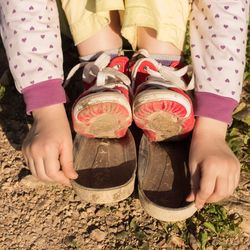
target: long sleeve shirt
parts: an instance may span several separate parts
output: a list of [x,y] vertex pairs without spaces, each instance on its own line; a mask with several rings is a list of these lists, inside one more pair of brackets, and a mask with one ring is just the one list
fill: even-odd
[[8,0],[3,0],[0,4],[0,14],[1,20],[0,27],[1,35],[7,55],[10,69],[14,79],[17,90],[23,94],[27,112],[28,113],[35,109],[54,104],[60,103],[64,103],[66,100],[65,92],[62,86],[63,78],[63,61],[57,4],[55,0],[20,0],[16,1]]
[[190,19],[191,33],[191,50],[194,72],[196,78],[195,99],[195,112],[197,116],[203,116],[230,123],[232,118],[232,112],[239,102],[242,86],[243,77],[245,62],[245,54],[246,48],[249,17],[249,0],[243,0],[222,1],[213,0],[194,0]]
[[[193,0],[190,21],[191,51],[196,83],[195,94],[195,115],[216,119],[230,124],[233,110],[239,101],[242,85],[245,62],[245,55],[249,10],[249,0],[240,0],[222,1],[212,0]],[[17,89],[23,94],[28,113],[37,108],[67,101],[62,85],[63,78],[61,42],[56,0],[21,0],[17,1],[3,0],[0,4],[1,17],[0,30],[7,54],[11,71],[14,78]]]

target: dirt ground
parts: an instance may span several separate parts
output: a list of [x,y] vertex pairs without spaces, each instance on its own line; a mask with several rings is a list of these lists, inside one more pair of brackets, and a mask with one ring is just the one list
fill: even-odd
[[[6,87],[6,92],[0,103],[0,250],[17,249],[47,249],[79,249],[83,250],[110,249],[201,249],[197,237],[190,236],[188,242],[181,238],[181,230],[185,228],[185,222],[181,222],[174,225],[169,225],[153,219],[142,210],[136,191],[130,198],[117,204],[107,205],[91,205],[80,201],[72,189],[53,184],[47,185],[32,178],[29,174],[20,150],[22,141],[28,130],[28,125],[31,121],[25,114],[25,110],[22,98],[12,85]],[[229,236],[221,234],[215,235],[212,242],[206,249],[250,249],[250,233],[249,222],[250,201],[249,193],[250,189],[249,176],[244,174],[240,187],[234,196],[225,204],[232,212],[236,209],[243,217],[242,230]]]

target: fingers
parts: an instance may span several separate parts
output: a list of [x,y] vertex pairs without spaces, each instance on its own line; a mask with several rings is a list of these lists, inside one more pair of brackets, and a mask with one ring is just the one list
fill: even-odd
[[211,195],[207,200],[207,202],[214,203],[212,202],[217,202],[223,199],[228,196],[229,192],[229,183],[227,178],[222,178],[218,177],[216,181],[216,185],[215,186],[214,191]]
[[59,154],[59,153],[56,147],[52,145],[42,148],[37,146],[31,145],[30,144],[27,148],[23,147],[23,152],[27,163],[32,175],[43,181],[48,182],[55,182],[60,183],[67,186],[71,186],[70,181],[60,169]]
[[22,152],[24,156],[25,160],[26,163],[28,167],[31,172],[31,173],[34,177],[38,178],[37,172],[36,169],[35,164],[32,157],[30,156],[30,152],[29,148],[25,145],[24,146],[25,140],[22,146]]
[[216,181],[216,184],[214,192],[209,198],[207,201],[212,203],[217,202],[226,198],[233,194],[234,191],[238,184],[238,176],[236,175],[232,175],[232,174],[227,177],[229,178],[224,178],[218,177]]
[[52,182],[53,180],[49,177],[47,175],[45,171],[45,169],[44,162],[42,158],[39,158],[34,160],[34,165],[37,173],[37,177],[41,180],[47,182]]
[[27,164],[27,165],[31,172],[33,176],[37,177],[37,174],[36,169],[34,163],[32,159],[30,159],[28,160],[25,156],[25,160]]
[[74,169],[73,165],[73,161],[72,146],[68,144],[62,147],[60,154],[60,159],[62,170],[65,176],[70,179],[75,179],[79,176],[78,175]]
[[191,182],[192,190],[188,197],[187,196],[187,201],[193,201],[195,197],[195,203],[197,208],[200,209],[204,206],[205,203],[212,202],[217,202],[223,199],[232,195],[239,182],[240,170],[240,166],[237,159],[233,158],[232,160],[225,159],[211,158],[211,159],[204,161],[199,164],[193,164],[190,169],[191,175]]
[[196,198],[195,203],[197,208],[200,209],[202,208],[214,191],[215,186],[216,182],[216,175],[213,171],[212,168],[206,168],[201,174],[199,189],[196,195]]
[[186,200],[187,202],[191,202],[195,200],[195,193],[192,189],[191,191],[187,197]]
[[[202,130],[197,130],[193,135],[189,157],[189,161],[194,164],[190,165],[191,181],[192,185],[196,187],[192,187],[192,191],[186,200],[193,200],[195,195],[195,204],[198,209],[203,207],[206,202],[216,202],[225,198],[232,194],[234,190],[238,185],[240,173],[240,164],[238,160],[226,143],[224,139],[224,133],[226,128],[224,125],[220,127],[221,131],[217,130],[217,125],[220,126],[218,123],[214,128],[214,130],[220,133],[214,135],[213,130],[207,130],[208,126],[207,123],[201,124],[197,127]],[[198,168],[200,172],[200,179],[197,181],[191,171],[195,172]],[[196,188],[197,186],[197,182],[199,182],[198,191]]]
[[76,178],[77,176],[73,168],[72,151],[72,139],[69,125],[63,104],[61,104],[33,110],[34,122],[30,130],[23,143],[23,153],[26,158],[32,173],[34,175],[38,178],[44,181],[55,181],[66,185],[70,185],[70,181],[69,178]]
[[192,173],[191,174],[191,182],[190,180],[191,186],[191,191],[187,198],[186,197],[186,201],[191,202],[195,200],[195,197],[199,187],[200,175],[200,169],[198,168],[193,168],[195,167],[191,168],[192,169],[197,169]]
[[60,183],[67,186],[70,186],[70,182],[69,180],[60,169],[60,163],[58,159],[58,154],[57,150],[53,149],[50,151],[50,153],[47,153],[46,156],[43,161],[44,163],[44,167],[46,175],[47,176],[52,180],[56,182]]
[[230,175],[228,178],[228,193],[227,197],[228,196],[232,195],[235,189],[238,185],[239,180],[238,175],[238,174],[234,175]]

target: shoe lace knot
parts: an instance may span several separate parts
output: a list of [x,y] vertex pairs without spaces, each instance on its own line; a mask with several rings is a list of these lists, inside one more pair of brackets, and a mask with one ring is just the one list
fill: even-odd
[[[149,53],[145,50],[140,50],[135,56],[139,54],[143,56],[143,58],[138,59],[135,64],[132,71],[131,75],[132,83],[134,83],[135,82],[139,67],[145,62],[149,62],[154,65],[157,70],[153,70],[148,66],[144,66],[144,71],[148,72],[148,76],[145,83],[159,87],[165,87],[163,88],[169,87],[173,88],[173,87],[181,89],[185,91],[191,90],[194,89],[194,80],[193,69],[191,65],[188,65],[178,69],[171,67],[163,65],[155,60],[155,59],[149,57]],[[192,75],[191,79],[187,82],[183,77],[187,75]]]
[[70,71],[64,83],[64,87],[66,87],[76,72],[81,68],[83,69],[82,75],[82,79],[85,83],[90,84],[94,82],[95,81],[94,85],[90,88],[114,88],[115,86],[124,85],[128,87],[130,86],[131,82],[129,78],[126,75],[119,71],[119,65],[114,65],[116,66],[110,67],[108,66],[111,60],[111,56],[105,53],[100,54],[95,61],[85,62],[81,62],[73,67]]

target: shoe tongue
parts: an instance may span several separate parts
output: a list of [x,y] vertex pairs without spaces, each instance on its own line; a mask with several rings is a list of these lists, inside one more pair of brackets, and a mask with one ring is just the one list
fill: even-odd
[[171,68],[180,69],[182,66],[183,68],[183,62],[180,60],[176,61],[178,60],[174,61],[165,60],[157,59],[159,60],[155,59],[164,66],[171,67]]
[[112,58],[108,66],[109,67],[114,68],[123,73],[127,75],[128,75],[128,63],[129,61],[128,57],[124,56],[114,56],[116,57]]
[[183,58],[179,55],[170,55],[154,54],[150,54],[146,51],[142,50],[143,51],[139,50],[138,52],[134,54],[129,63],[129,70],[134,78],[136,79],[133,79],[133,91],[135,92],[139,85],[140,85],[145,82],[146,82],[148,76],[151,74],[147,69],[151,69],[151,71],[155,71],[158,72],[160,64],[163,66],[170,67],[178,69],[182,67],[182,60]]
[[164,63],[164,61],[167,65],[170,61],[170,63],[176,61],[176,62],[183,61],[183,57],[180,55],[172,55],[156,54],[151,54],[150,57],[160,62],[160,61]]
[[[150,55],[150,56],[148,61],[147,59],[148,58],[142,55],[141,59],[142,58],[145,58],[145,60],[142,60],[137,72],[134,87],[135,88],[134,91],[136,92],[137,87],[147,80],[147,78],[149,75],[149,73],[145,69],[146,67],[154,71],[157,71],[158,73],[158,66],[153,62],[155,61],[160,64],[167,67],[171,67],[177,69],[179,69],[184,66],[183,65],[181,56],[174,56],[154,55]],[[150,60],[150,59],[154,59],[152,60]]]
[[[149,75],[148,71],[146,70],[149,69],[150,69],[154,71],[158,71],[155,65],[150,60],[144,59],[146,60],[142,60],[137,70],[136,78],[135,83],[135,87],[139,87],[137,86],[139,85],[147,80],[147,78]],[[136,65],[135,66],[136,68]]]
[[[84,82],[88,84],[92,84],[97,78],[100,72],[101,73],[105,68],[109,67],[109,66],[111,62],[111,55],[108,54],[103,52],[104,53],[99,53],[92,57],[91,57],[89,61],[83,61],[83,74],[82,74]],[[92,61],[90,60],[95,59]]]
[[145,58],[147,57],[142,54],[138,53],[138,54],[133,55],[131,59],[129,61],[129,69],[131,72],[135,64],[139,59]]

